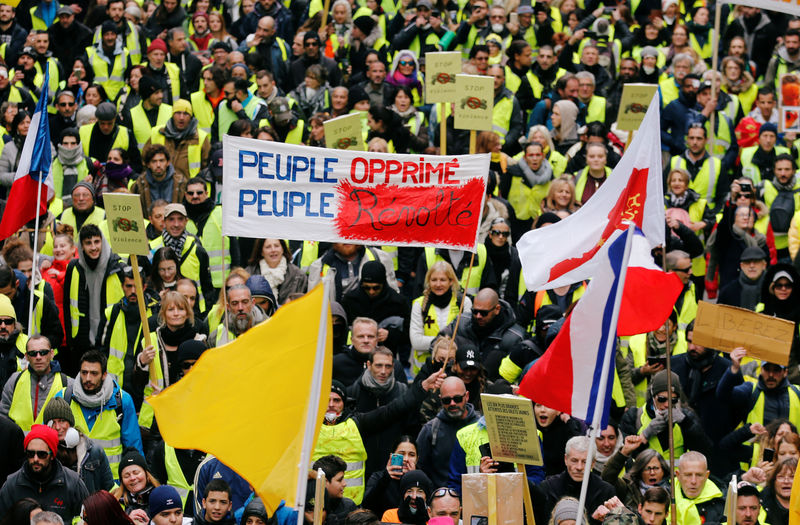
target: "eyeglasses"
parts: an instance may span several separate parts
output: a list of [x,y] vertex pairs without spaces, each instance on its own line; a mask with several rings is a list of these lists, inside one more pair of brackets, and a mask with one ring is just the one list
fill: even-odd
[[50,456],[50,452],[49,451],[33,450],[26,450],[26,456],[30,459],[37,457],[40,459],[45,459],[49,457]]
[[37,357],[44,357],[48,355],[51,351],[51,349],[41,349],[43,350],[39,350],[27,351],[26,354],[27,356],[32,358]]
[[776,283],[774,286],[775,289],[792,289],[794,284],[786,282],[788,283]]
[[645,466],[643,470],[650,472],[660,471],[662,467],[658,466]]
[[414,65],[414,63],[415,62],[411,61],[402,60],[398,62],[399,65],[404,66]]
[[304,47],[317,47],[320,45],[316,42],[305,42],[304,45]]
[[75,106],[75,102],[59,102],[58,105],[60,107],[70,107]]
[[[662,404],[667,402],[670,399],[666,396],[656,396],[656,398],[655,398],[657,402]],[[678,403],[679,399],[678,397],[672,397],[671,400],[672,400],[672,404],[675,405]]]
[[444,406],[449,405],[453,402],[457,403],[455,404],[460,404],[464,399],[464,395],[454,395],[456,396],[448,397],[441,397],[441,401]]
[[451,488],[441,487],[443,488],[436,489],[432,494],[431,499],[443,497],[448,494],[455,498],[459,498],[459,494],[455,490]]
[[493,235],[507,237],[510,235],[510,232],[508,231],[490,230],[492,231],[490,233]]
[[192,196],[201,195],[205,193],[205,190],[195,191],[190,191],[188,190],[184,193],[190,196]]
[[674,272],[689,273],[691,270],[691,266],[683,268],[674,268],[673,270]]
[[0,325],[6,325],[11,326],[15,325],[15,319],[9,318],[0,318]]
[[488,309],[479,309],[473,308],[472,311],[473,316],[477,316],[486,317],[494,310],[494,308]]
[[380,291],[384,285],[380,284],[363,284],[362,283],[361,288],[366,291]]

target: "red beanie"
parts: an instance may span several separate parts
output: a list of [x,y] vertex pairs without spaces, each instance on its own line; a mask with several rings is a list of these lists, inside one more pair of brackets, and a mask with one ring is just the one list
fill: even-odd
[[24,437],[24,447],[27,448],[28,444],[34,439],[39,439],[43,440],[54,455],[56,454],[58,447],[59,440],[57,431],[54,429],[42,424],[34,424],[32,427],[30,432]]
[[150,45],[147,49],[147,54],[154,50],[160,50],[167,54],[167,47],[165,41],[159,38],[157,38],[152,41]]

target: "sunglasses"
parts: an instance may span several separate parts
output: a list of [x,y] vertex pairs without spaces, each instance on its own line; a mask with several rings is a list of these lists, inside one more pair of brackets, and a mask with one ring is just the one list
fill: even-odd
[[305,42],[304,45],[304,47],[317,47],[320,45],[316,42]]
[[405,66],[414,65],[414,63],[415,62],[411,61],[402,60],[398,62],[400,64],[398,65]]
[[383,285],[379,284],[363,284],[362,283],[361,288],[366,291],[377,291],[381,290]]
[[444,406],[449,405],[454,402],[459,405],[464,399],[464,395],[454,395],[456,396],[448,397],[441,397],[441,401]]
[[30,450],[26,450],[26,456],[30,459],[37,457],[40,459],[45,459],[49,457],[50,456],[50,452],[49,451],[45,451],[37,450],[38,451]]
[[48,350],[41,349],[43,350],[39,350],[27,351],[26,354],[27,356],[32,358],[35,357],[44,357],[48,355],[51,351],[51,349],[46,349]]
[[58,105],[60,107],[70,107],[75,106],[75,102],[59,102]]
[[775,289],[792,289],[793,287],[792,283],[776,283],[774,286]]
[[[655,400],[659,403],[663,403],[662,404],[667,402],[669,398],[666,396],[656,396]],[[678,397],[672,397],[671,400],[672,400],[672,404],[675,405],[678,403],[679,399]]]
[[9,318],[0,318],[0,325],[6,325],[11,326],[15,325],[16,320]]
[[497,236],[509,237],[510,233],[509,231],[505,231],[491,230],[490,234]]
[[443,497],[448,494],[455,498],[459,498],[459,494],[455,490],[451,488],[442,487],[438,489],[433,492],[431,497],[432,499],[437,498]]
[[674,268],[673,271],[675,272],[688,273],[690,270],[691,272],[691,265],[690,267],[680,268]]
[[473,316],[477,316],[486,317],[494,310],[494,308],[488,309],[479,309],[473,308],[472,311]]
[[188,189],[185,193],[190,196],[202,195],[206,192],[204,190],[196,191],[188,191]]

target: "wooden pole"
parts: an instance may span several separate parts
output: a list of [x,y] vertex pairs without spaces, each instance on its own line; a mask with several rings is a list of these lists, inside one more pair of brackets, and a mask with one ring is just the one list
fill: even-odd
[[[719,37],[721,18],[721,13],[720,8],[721,2],[715,2],[714,27],[712,37],[712,72],[713,70],[711,91],[712,99],[716,99],[717,87],[718,89],[717,77],[719,53],[718,51],[719,45]],[[710,116],[710,154],[713,159],[715,153],[716,137],[715,127],[716,113],[716,106]],[[712,161],[710,164],[712,171],[714,164]]]
[[[144,345],[145,348],[151,346],[151,338],[146,309],[146,299],[144,294],[141,276],[139,270],[138,257],[134,254],[130,254],[131,269],[134,280],[137,298],[137,303],[141,320]],[[155,363],[160,357],[159,349],[156,348],[155,356],[149,367],[149,379],[153,386],[156,387],[158,378]]]
[[477,131],[475,130],[470,130],[469,149],[470,154],[475,154],[476,150],[476,143]]
[[439,103],[441,117],[440,120],[440,155],[446,155],[447,147],[447,139],[446,135],[447,127],[447,123],[446,125],[447,118],[446,114],[447,110],[447,103]]
[[[323,8],[320,30],[324,30],[327,24],[327,20],[330,6],[330,0],[325,0]],[[323,42],[322,49],[320,49],[320,54],[324,53],[325,42]]]
[[517,464],[517,471],[523,475],[523,499],[525,511],[526,521],[529,525],[536,525],[529,485],[527,481],[527,475],[524,464]]
[[[667,410],[669,457],[669,464],[670,470],[669,474],[670,486],[670,517],[671,525],[677,525],[677,517],[675,491],[675,456],[673,430],[672,380],[671,363],[670,332],[669,317],[665,323],[666,333],[666,360],[668,405]],[[665,273],[667,271],[665,254],[666,249],[666,239],[662,251],[662,268]],[[670,235],[669,230],[665,234]]]
[[313,519],[314,525],[322,525],[322,513],[324,509],[324,491],[326,491],[326,479],[324,471],[321,468],[317,470],[315,489],[315,501]]

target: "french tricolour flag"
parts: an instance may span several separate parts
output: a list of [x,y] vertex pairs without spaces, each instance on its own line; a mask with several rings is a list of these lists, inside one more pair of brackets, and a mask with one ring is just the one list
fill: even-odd
[[[47,109],[49,77],[49,69],[46,69],[42,91],[32,118],[28,134],[25,141],[16,173],[0,223],[0,240],[5,239],[17,232],[23,225],[35,218],[46,213],[48,200],[54,195],[54,184],[50,173],[51,157],[49,125]],[[37,192],[40,192],[39,207],[37,211]]]
[[[601,419],[604,427],[607,421],[613,378],[616,343],[609,340],[617,337],[614,312],[617,301],[621,302],[619,316],[621,321],[624,309],[644,309],[641,315],[656,318],[663,324],[681,290],[680,280],[673,274],[666,274],[653,263],[648,242],[639,230],[633,234],[628,262],[624,260],[626,232],[617,229],[591,260],[593,275],[586,292],[578,302],[544,355],[533,364],[521,383],[519,393],[535,401],[588,422],[594,421],[596,407],[602,407]],[[604,366],[608,370],[605,388],[601,390],[601,377]],[[620,279],[624,276],[625,293],[618,295]]]

